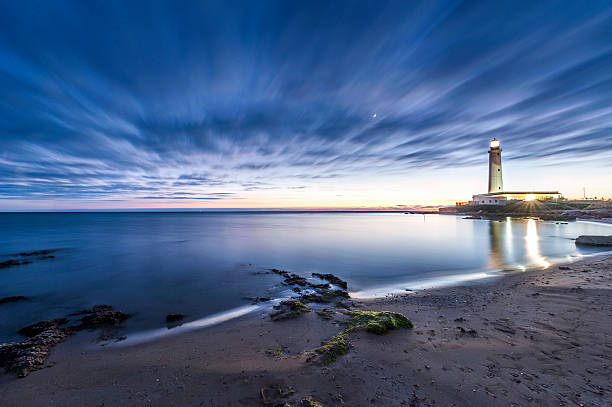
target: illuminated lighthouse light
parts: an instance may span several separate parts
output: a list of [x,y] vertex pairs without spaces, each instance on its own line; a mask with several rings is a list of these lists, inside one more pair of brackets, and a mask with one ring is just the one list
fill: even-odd
[[490,148],[499,148],[500,146],[500,141],[494,138],[490,143]]

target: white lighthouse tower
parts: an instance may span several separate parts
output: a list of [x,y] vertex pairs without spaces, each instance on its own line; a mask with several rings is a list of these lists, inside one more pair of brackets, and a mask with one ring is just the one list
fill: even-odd
[[500,141],[495,138],[490,142],[489,159],[489,172],[488,193],[499,193],[503,192],[503,183],[501,161],[501,154]]
[[[472,200],[467,203],[469,205],[505,205],[512,201],[535,201],[533,200],[546,201],[557,200],[561,198],[561,194],[557,191],[508,191],[504,191],[502,173],[500,141],[494,138],[490,141],[489,158],[489,168],[488,193],[473,195]],[[466,203],[457,203],[457,206],[462,206]]]

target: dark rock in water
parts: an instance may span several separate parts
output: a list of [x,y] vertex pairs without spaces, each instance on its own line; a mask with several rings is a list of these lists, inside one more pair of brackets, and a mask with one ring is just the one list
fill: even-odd
[[331,287],[332,286],[328,283],[326,283],[318,284],[308,283],[308,286],[315,289],[330,289]]
[[603,246],[605,247],[612,246],[612,236],[606,236],[586,235],[582,235],[577,238],[575,243],[578,245],[599,246]]
[[12,259],[2,262],[0,262],[0,269],[2,268],[6,268],[14,266],[22,265],[31,263],[31,261],[23,260],[19,260]]
[[316,293],[306,294],[301,296],[299,299],[306,303],[326,303],[330,302],[335,301],[340,297],[345,298],[349,298],[349,293],[345,290],[335,290],[327,289]]
[[23,300],[27,300],[30,299],[24,296],[10,296],[8,297],[7,297],[0,299],[0,305],[12,302],[15,302]]
[[72,313],[69,314],[69,316],[75,316],[89,314],[95,313],[103,311],[112,310],[112,306],[104,304],[100,304],[102,305],[97,305],[89,309],[85,309]]
[[29,252],[22,252],[18,253],[18,255],[24,257],[41,256],[48,255],[58,250],[56,249],[43,249],[45,250],[41,250]]
[[118,325],[130,317],[131,316],[120,311],[116,311],[104,309],[89,315],[87,315],[80,319],[83,328],[97,328],[106,325]]
[[339,278],[332,274],[330,274],[312,273],[312,276],[317,277],[330,282],[330,283],[341,287],[345,289],[349,288],[347,282]]
[[307,280],[303,277],[296,274],[290,274],[289,276],[285,278],[285,283],[290,285],[307,286],[308,284]]
[[23,328],[18,331],[19,334],[30,338],[35,336],[45,331],[52,329],[57,329],[60,325],[64,325],[70,321],[66,318],[58,318],[58,319],[42,321],[36,323]]
[[43,250],[28,252],[21,252],[10,256],[13,257],[18,256],[27,259],[11,259],[1,262],[0,263],[0,269],[5,268],[21,265],[29,264],[33,261],[29,258],[35,257],[39,258],[35,260],[41,260],[52,259],[55,257],[49,254],[57,251],[54,249],[46,249],[48,250]]
[[176,313],[168,313],[166,317],[166,322],[174,322],[181,321],[183,320],[185,316],[184,314]]
[[272,272],[280,275],[284,277],[284,283],[288,285],[296,285],[301,286],[303,287],[308,285],[309,284],[305,278],[296,274],[290,273],[286,271],[282,270],[275,269],[271,269]]
[[287,277],[289,276],[289,272],[283,270],[275,269],[271,269],[272,272],[278,274],[282,276]]

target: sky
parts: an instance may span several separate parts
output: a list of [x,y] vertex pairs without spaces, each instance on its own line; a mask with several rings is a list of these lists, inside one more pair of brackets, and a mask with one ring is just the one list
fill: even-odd
[[612,3],[608,1],[301,1],[48,1],[0,1],[0,210],[159,208],[378,208],[446,205],[487,191],[487,145],[493,136],[501,140],[505,190],[558,190],[568,197],[594,196],[612,198]]

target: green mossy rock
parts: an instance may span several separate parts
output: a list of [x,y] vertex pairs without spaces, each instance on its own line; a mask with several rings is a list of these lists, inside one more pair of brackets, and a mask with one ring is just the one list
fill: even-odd
[[367,332],[373,333],[379,335],[385,334],[390,330],[402,328],[413,329],[413,324],[411,320],[399,313],[387,311],[373,312],[375,311],[353,311],[351,314],[351,319],[350,323],[352,329],[359,328],[365,328]]
[[344,332],[335,336],[328,341],[323,343],[319,348],[315,349],[315,352],[321,355],[322,359],[325,364],[329,364],[332,363],[340,357],[344,355],[348,352],[348,347],[347,336]]

